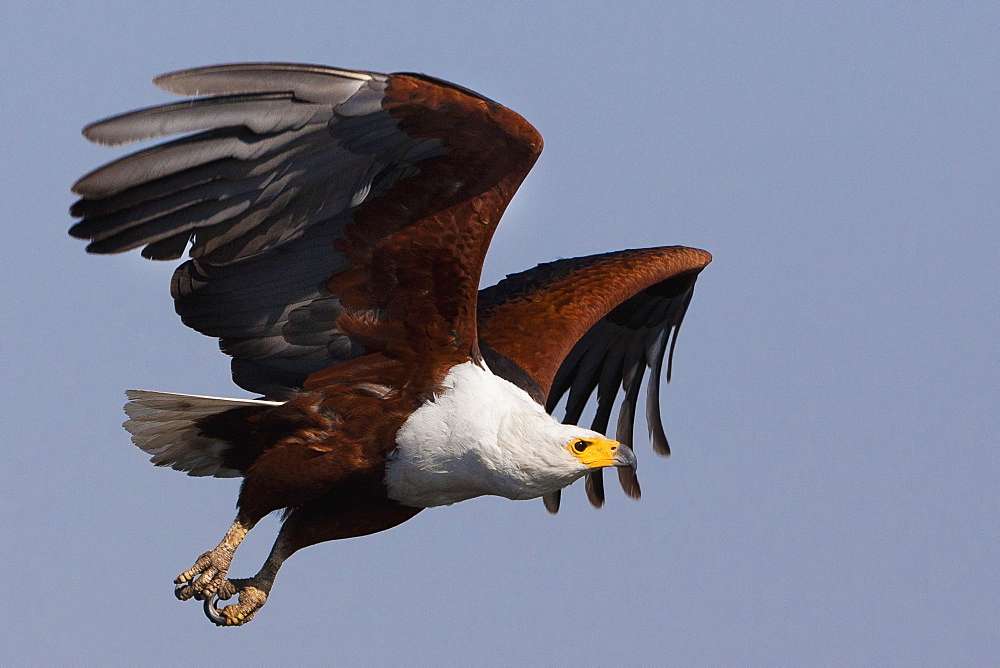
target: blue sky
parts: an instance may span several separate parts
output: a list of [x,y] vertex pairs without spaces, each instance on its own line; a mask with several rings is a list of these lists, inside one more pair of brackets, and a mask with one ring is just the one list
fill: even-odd
[[[3,349],[3,588],[1,664],[10,665],[197,665],[221,660],[261,665],[450,665],[989,664],[998,656],[998,279],[997,4],[976,3],[437,3],[433,8],[406,3],[3,3],[2,88]],[[184,328],[173,313],[167,286],[172,267],[131,256],[91,257],[67,234],[72,181],[120,152],[87,144],[78,130],[99,117],[172,99],[148,83],[157,74],[193,66],[244,60],[300,61],[379,71],[421,71],[468,86],[519,111],[543,133],[547,148],[513,203],[493,243],[484,282],[552,259],[632,247],[683,244],[711,250],[716,259],[702,275],[678,345],[673,381],[662,396],[674,456],[664,461],[637,444],[644,498],[635,503],[611,488],[605,509],[588,508],[581,483],[567,491],[556,518],[537,503],[482,499],[428,511],[389,533],[308,548],[287,562],[265,609],[245,629],[218,630],[195,605],[173,600],[171,579],[218,540],[232,518],[238,481],[192,479],[148,464],[120,427],[125,388],[241,396],[214,341]],[[255,573],[277,529],[273,518],[255,529],[234,562],[233,575]]]

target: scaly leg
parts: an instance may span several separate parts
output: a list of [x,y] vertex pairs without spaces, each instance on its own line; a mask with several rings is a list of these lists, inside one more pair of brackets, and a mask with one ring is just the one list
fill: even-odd
[[[286,559],[299,549],[321,542],[365,535],[388,529],[414,516],[422,509],[404,507],[387,500],[368,506],[359,507],[343,506],[336,500],[321,499],[293,510],[282,526],[271,552],[261,570],[253,578],[227,580],[214,586],[214,595],[206,598],[204,609],[210,621],[220,626],[237,626],[247,623],[266,602],[278,571]],[[220,608],[216,607],[216,598],[224,600],[239,595],[237,603]]]
[[241,516],[234,521],[217,547],[199,556],[194,565],[182,573],[174,580],[176,597],[181,600],[187,600],[193,597],[199,600],[210,599],[226,581],[226,575],[236,550],[246,535],[255,523]]
[[[255,614],[266,602],[278,571],[283,563],[295,550],[290,543],[287,533],[281,532],[262,568],[254,577],[246,579],[232,579],[224,581],[216,590],[215,595],[207,598],[204,604],[204,610],[207,617],[218,626],[238,626],[249,622]],[[227,600],[238,593],[238,602],[219,609],[216,604],[217,600]]]

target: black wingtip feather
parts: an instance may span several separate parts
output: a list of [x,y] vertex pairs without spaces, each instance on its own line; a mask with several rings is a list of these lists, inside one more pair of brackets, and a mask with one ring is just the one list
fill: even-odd
[[605,491],[603,477],[603,470],[599,469],[589,473],[586,479],[585,486],[588,499],[593,507],[598,509],[602,508],[605,502]]
[[657,425],[652,434],[651,433],[653,451],[658,455],[665,457],[669,457],[671,453],[670,447],[664,432],[662,425]]
[[549,513],[554,515],[558,513],[561,500],[561,490],[556,490],[553,492],[547,493],[543,495],[543,502],[546,509]]
[[627,496],[637,500],[641,498],[641,489],[636,474],[635,470],[629,467],[621,467],[617,469],[618,471],[619,481],[623,490]]
[[140,254],[147,259],[163,261],[179,259],[183,254],[191,237],[190,233],[186,232],[147,245]]
[[680,327],[680,322],[673,329],[667,359],[667,365],[666,382],[670,382],[672,374],[672,369],[674,352]]
[[667,367],[666,382],[670,383],[672,372],[672,368],[674,352],[680,328],[687,310],[693,297],[694,289],[694,282],[692,281],[684,301],[683,305],[677,314],[672,335],[668,357]]

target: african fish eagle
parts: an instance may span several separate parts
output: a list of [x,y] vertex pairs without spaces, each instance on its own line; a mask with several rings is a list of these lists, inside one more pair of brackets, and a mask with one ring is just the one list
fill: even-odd
[[[639,497],[631,428],[644,370],[651,369],[646,411],[654,451],[669,453],[659,414],[659,381],[665,356],[669,359],[698,274],[712,259],[706,251],[676,246],[627,250],[542,264],[479,291],[482,262],[501,215],[543,148],[540,134],[518,114],[475,92],[435,78],[413,73],[382,74],[301,64],[259,63],[212,66],[171,73],[154,79],[158,87],[194,99],[126,113],[88,125],[83,134],[94,143],[116,145],[172,135],[184,136],[121,158],[85,175],[74,186],[72,236],[89,240],[89,253],[118,253],[141,247],[143,257],[169,261],[190,253],[173,275],[170,292],[184,324],[220,340],[237,384],[261,398],[237,399],[129,390],[125,427],[154,463],[200,476],[243,477],[236,518],[220,543],[174,580],[177,598],[203,600],[206,613],[216,625],[243,625],[265,604],[280,565],[300,547],[387,530],[427,508],[490,494],[519,500],[542,497],[551,513],[558,509],[560,490],[584,475],[592,504],[604,503],[602,468],[616,466],[626,494]],[[229,579],[226,574],[239,543],[261,518],[280,509],[286,516],[263,568],[250,579]],[[575,425],[595,388],[599,404],[591,430]],[[619,388],[625,390],[615,440],[604,435]],[[568,391],[564,424],[549,415]],[[239,602],[219,608],[216,602],[236,596]]]

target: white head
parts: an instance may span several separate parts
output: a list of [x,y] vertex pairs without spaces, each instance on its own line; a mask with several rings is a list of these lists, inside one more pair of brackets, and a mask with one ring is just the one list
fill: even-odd
[[611,466],[635,466],[635,458],[630,448],[591,430],[559,423],[521,389],[470,362],[453,368],[445,381],[446,390],[441,396],[418,409],[404,425],[397,436],[397,448],[387,469],[386,481],[390,497],[408,505],[423,506],[443,505],[486,494],[498,495],[513,499],[529,499],[560,489],[594,469]]
[[635,466],[635,458],[629,447],[594,431],[578,426],[559,423],[540,406],[530,399],[511,406],[498,434],[498,447],[510,456],[512,466],[507,470],[510,475],[523,477],[524,486],[538,489],[536,496],[564,487],[594,469],[615,466]]

